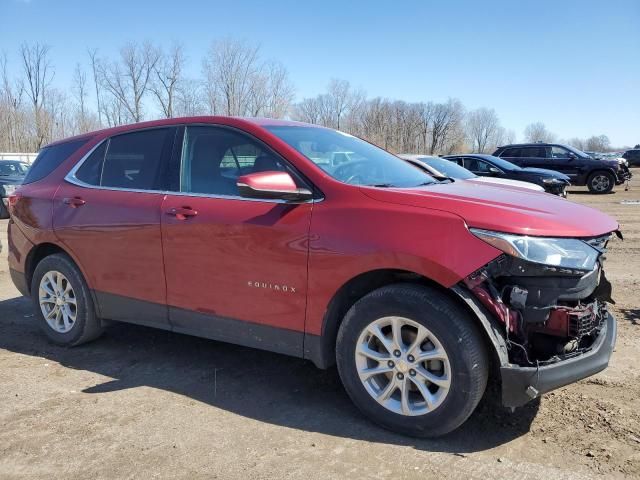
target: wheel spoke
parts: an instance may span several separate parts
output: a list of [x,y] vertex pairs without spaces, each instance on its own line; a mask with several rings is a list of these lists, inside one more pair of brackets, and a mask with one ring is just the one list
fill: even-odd
[[420,327],[417,332],[416,336],[414,340],[410,346],[407,351],[408,355],[409,353],[413,354],[414,351],[423,343],[427,336],[427,332],[424,328]]
[[47,295],[49,296],[43,297],[41,295],[40,299],[40,303],[55,304],[55,300],[51,295]]
[[383,402],[389,399],[398,386],[396,382],[395,377],[393,377],[389,382],[385,388],[378,394],[378,397],[379,401],[383,401]]
[[419,367],[415,369],[417,373],[426,380],[440,387],[444,388],[448,388],[450,385],[450,380],[446,375],[441,377],[434,374],[423,367]]
[[357,350],[357,353],[373,360],[380,362],[387,360],[391,358],[391,354],[376,351],[372,349],[366,344],[360,344]]
[[65,302],[72,305],[76,305],[77,303],[75,297],[65,297]]
[[64,292],[63,283],[63,277],[61,274],[57,274],[55,275],[57,291],[61,294]]
[[401,410],[404,415],[408,415],[411,413],[411,409],[409,403],[410,384],[409,380],[405,376],[405,378],[402,382],[400,389],[401,397]]
[[50,319],[54,318],[54,315],[57,319],[58,306],[56,305],[48,312],[45,318],[49,320]]
[[389,367],[387,364],[383,366],[373,367],[360,371],[360,375],[363,380],[366,380],[373,376],[386,373],[393,371],[393,367]]
[[393,353],[394,347],[393,342],[386,337],[378,325],[374,325],[374,326],[370,328],[369,332],[377,338],[391,355],[392,351]]
[[431,409],[434,402],[433,396],[424,383],[414,378],[410,381],[416,386],[418,391],[423,398],[426,403],[428,409]]
[[68,312],[67,313],[66,309],[62,309],[62,314],[63,324],[66,329],[69,329],[71,326],[71,321]]
[[401,319],[397,317],[393,317],[391,321],[392,337],[394,345],[394,349],[396,348],[402,351],[404,346],[404,343],[402,339],[402,332],[401,334],[402,326]]
[[437,349],[434,349],[426,351],[420,351],[416,358],[417,358],[416,362],[422,362],[432,360],[442,360],[447,358],[447,357],[444,351]]

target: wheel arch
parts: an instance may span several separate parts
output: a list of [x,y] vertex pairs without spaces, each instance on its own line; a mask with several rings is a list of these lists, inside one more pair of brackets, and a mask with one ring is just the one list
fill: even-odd
[[399,269],[380,269],[362,273],[352,278],[342,285],[336,292],[329,303],[323,319],[322,331],[320,335],[305,333],[304,340],[304,358],[311,360],[317,367],[325,369],[334,365],[336,361],[335,350],[338,330],[347,312],[354,303],[369,293],[379,288],[396,283],[413,283],[430,287],[445,295],[466,311],[470,315],[481,332],[487,348],[490,352],[490,372],[494,372],[495,367],[500,365],[504,360],[499,351],[502,347],[499,339],[495,338],[495,332],[488,323],[487,318],[480,318],[478,311],[473,308],[453,289],[447,288],[425,276],[411,271]]

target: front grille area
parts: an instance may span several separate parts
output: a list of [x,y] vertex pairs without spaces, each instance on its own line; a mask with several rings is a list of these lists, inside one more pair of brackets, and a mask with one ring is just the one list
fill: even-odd
[[580,309],[575,309],[571,311],[567,312],[568,316],[568,331],[569,337],[579,339],[592,334],[601,327],[602,322],[605,317],[605,312],[603,312],[604,304],[601,308],[597,301]]

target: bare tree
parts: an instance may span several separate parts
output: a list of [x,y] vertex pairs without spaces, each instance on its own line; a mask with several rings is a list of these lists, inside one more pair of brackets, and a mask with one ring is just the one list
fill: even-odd
[[174,112],[176,116],[186,116],[205,115],[207,111],[207,108],[203,99],[203,87],[200,81],[189,79],[183,79],[179,84],[175,93],[175,105]]
[[429,149],[429,154],[440,153],[444,151],[448,152],[454,149],[463,141],[461,137],[462,129],[462,122],[464,114],[464,108],[461,102],[456,99],[450,99],[445,103],[432,105],[431,142]]
[[572,146],[580,150],[589,150],[587,149],[585,140],[575,137],[568,140],[567,143]]
[[547,143],[555,141],[556,135],[548,131],[545,125],[541,122],[536,122],[531,124],[530,124],[525,128],[524,133],[525,140],[529,142],[543,142]]
[[153,67],[154,77],[150,85],[150,89],[157,101],[165,117],[170,118],[174,116],[175,102],[178,89],[182,80],[182,74],[186,60],[183,47],[179,44],[175,44],[167,54],[160,51],[158,60]]
[[592,136],[588,138],[585,142],[585,150],[589,151],[602,152],[606,152],[610,147],[610,142],[609,138],[605,135],[601,135],[597,136]]
[[49,46],[38,43],[31,45],[24,43],[20,49],[23,69],[26,79],[26,92],[32,104],[35,118],[36,138],[36,148],[39,149],[45,142],[47,135],[46,119],[43,114],[43,109],[49,88],[53,79],[54,73],[49,58]]
[[467,132],[472,143],[472,149],[477,152],[481,153],[485,153],[495,148],[497,144],[502,142],[502,138],[504,131],[500,125],[499,119],[494,109],[480,108],[479,109],[469,112],[466,119],[466,124]]
[[207,57],[203,60],[203,68],[205,88],[211,113],[235,116],[271,116],[280,117],[287,114],[294,96],[294,90],[284,66],[276,62],[265,62],[260,59],[259,47],[240,41],[228,39],[211,44]]
[[90,59],[91,66],[95,91],[95,96],[97,109],[98,123],[102,125],[102,110],[100,90],[100,86],[98,70],[98,66],[97,49],[88,50],[88,54]]
[[120,60],[111,63],[101,62],[97,65],[102,85],[117,101],[118,106],[124,108],[134,122],[140,122],[143,118],[143,99],[149,88],[151,77],[159,58],[158,50],[151,44],[147,42],[141,44],[129,43],[120,49]]

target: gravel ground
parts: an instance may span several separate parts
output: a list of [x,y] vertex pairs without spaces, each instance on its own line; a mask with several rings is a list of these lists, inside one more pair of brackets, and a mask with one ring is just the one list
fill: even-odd
[[[640,204],[621,204],[623,200],[640,200],[640,181],[634,188],[603,196],[588,195],[580,189],[570,192],[570,200],[591,205],[616,217],[622,226],[626,241],[611,244],[606,268],[618,303],[613,308],[619,322],[618,344],[610,366],[605,372],[550,394],[512,414],[485,401],[461,429],[440,440],[418,440],[385,432],[365,420],[352,405],[340,385],[335,369],[321,372],[302,360],[132,325],[116,324],[97,342],[72,349],[54,347],[39,333],[30,301],[19,297],[9,278],[4,251],[0,257],[0,478],[230,478],[426,478],[503,479],[640,478],[640,374],[636,364],[640,354]],[[6,248],[6,220],[0,223],[0,239]]]

